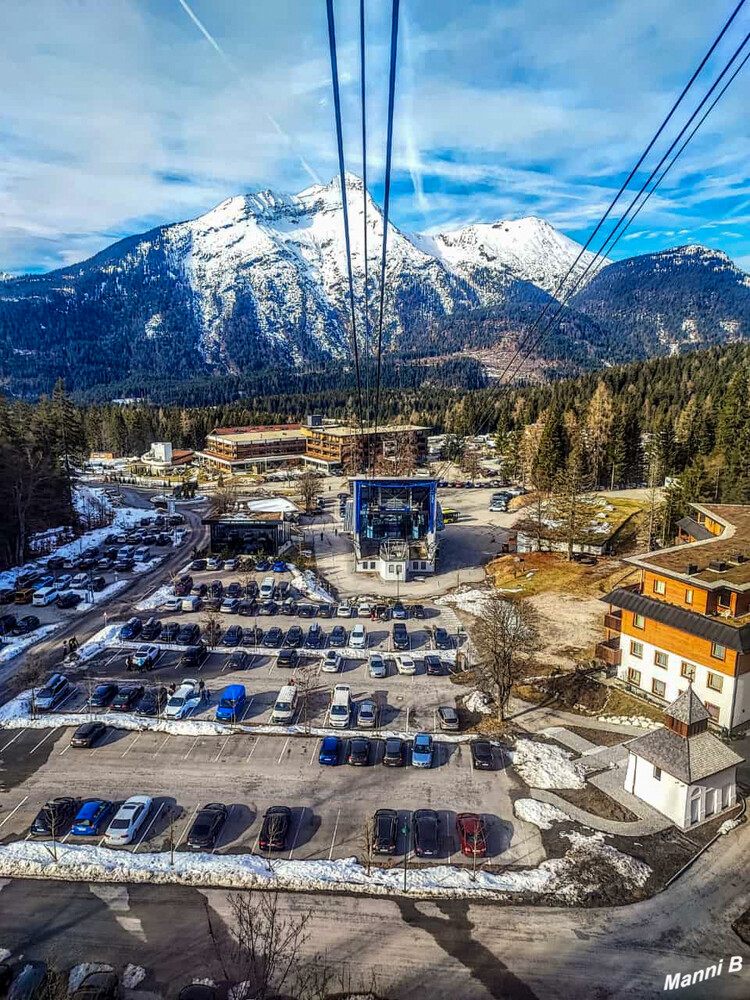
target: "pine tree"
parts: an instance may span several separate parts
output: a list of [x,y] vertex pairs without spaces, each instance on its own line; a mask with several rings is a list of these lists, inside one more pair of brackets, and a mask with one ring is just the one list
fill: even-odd
[[556,474],[549,506],[549,515],[552,520],[559,523],[557,534],[559,538],[566,546],[568,561],[572,560],[574,545],[584,539],[596,522],[596,516],[602,507],[594,492],[594,477],[590,470],[587,456],[580,437],[575,442],[564,468]]
[[559,410],[553,410],[547,416],[539,440],[539,445],[532,464],[532,477],[535,487],[548,493],[551,489],[556,475],[564,466],[567,449],[561,414]]

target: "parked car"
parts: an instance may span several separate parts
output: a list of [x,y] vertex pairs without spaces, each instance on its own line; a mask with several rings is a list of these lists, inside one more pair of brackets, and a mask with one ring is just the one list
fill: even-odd
[[277,667],[282,668],[295,669],[299,665],[300,659],[299,653],[296,649],[290,648],[285,648],[280,650],[277,659]]
[[57,838],[65,832],[78,807],[78,800],[72,797],[66,796],[53,799],[47,802],[37,814],[31,825],[30,831],[33,836],[53,836]]
[[385,740],[382,762],[385,766],[393,766],[397,767],[404,766],[407,761],[408,745],[404,739],[397,737],[390,737]]
[[262,559],[255,563],[255,570],[259,572],[265,572],[271,568],[271,564],[267,559]]
[[162,651],[159,646],[151,644],[152,645],[140,645],[133,656],[133,663],[135,668],[139,670],[149,670],[153,669]]
[[74,591],[65,591],[59,595],[57,602],[57,607],[61,609],[68,609],[76,607],[83,599],[81,594]]
[[349,740],[347,755],[347,763],[356,766],[364,766],[369,764],[370,760],[370,740],[366,737],[355,737]]
[[278,610],[278,606],[277,603],[271,600],[267,600],[261,604],[258,610],[258,614],[264,616],[272,616],[276,614]]
[[408,618],[408,613],[405,607],[401,601],[398,601],[394,603],[392,610],[392,616],[394,620],[404,620]]
[[113,699],[110,707],[112,711],[121,712],[129,712],[134,708],[135,704],[144,693],[144,686],[132,684],[121,686]]
[[331,673],[336,673],[341,670],[343,659],[340,653],[333,649],[329,649],[326,653],[321,668],[322,672]]
[[35,698],[35,704],[37,711],[52,711],[72,694],[73,689],[67,677],[59,672],[50,676],[42,688],[37,691]]
[[189,595],[193,586],[193,578],[189,574],[185,574],[177,578],[174,585],[174,595],[180,597],[185,597]]
[[143,825],[148,815],[152,805],[152,799],[144,795],[135,795],[126,800],[121,806],[110,823],[104,836],[104,840],[107,846],[123,846],[131,843]]
[[118,687],[117,683],[105,682],[98,685],[92,692],[89,701],[90,707],[99,708],[108,707],[117,693]]
[[424,606],[421,604],[416,604],[410,607],[410,611],[411,615],[414,619],[423,620],[426,618],[426,612]]
[[232,581],[227,587],[225,591],[225,598],[242,598],[242,585],[237,581]]
[[361,728],[376,728],[378,723],[379,710],[377,705],[372,699],[365,699],[359,703],[357,710],[357,725]]
[[367,645],[367,634],[365,626],[362,624],[358,624],[353,627],[348,644],[353,648],[358,649],[364,649]]
[[301,646],[303,642],[304,636],[303,630],[300,626],[294,625],[287,632],[284,641],[284,645],[291,648],[297,648]]
[[319,763],[325,765],[335,765],[339,762],[342,743],[341,737],[336,736],[327,736],[323,739],[319,753]]
[[50,981],[46,964],[40,961],[25,961],[11,984],[8,993],[8,1000],[43,1000],[52,990],[47,988]]
[[443,670],[442,663],[439,656],[428,654],[424,656],[424,665],[426,674],[432,676],[438,676],[443,674]]
[[177,645],[193,645],[200,639],[200,626],[196,623],[192,622],[181,626],[178,634],[177,641]]
[[218,557],[212,556],[207,559],[206,564],[206,569],[214,571],[222,569],[224,564],[222,559]]
[[453,644],[452,639],[445,628],[441,627],[437,627],[434,631],[434,640],[436,649],[440,650],[451,649]]
[[151,617],[145,623],[141,632],[141,638],[150,641],[157,639],[160,635],[162,630],[162,624],[157,618]]
[[313,622],[309,628],[304,643],[305,647],[309,649],[318,649],[325,644],[326,635],[317,622]]
[[186,841],[187,848],[194,850],[209,850],[213,849],[220,833],[226,822],[228,815],[228,808],[222,803],[209,803],[201,809],[193,822]]
[[72,994],[70,1000],[120,1000],[120,988],[117,974],[111,971],[95,971],[87,974],[82,981],[80,985]]
[[12,630],[12,634],[17,637],[29,634],[39,628],[40,624],[40,619],[36,616],[32,615],[28,615],[21,618]]
[[112,801],[101,799],[92,799],[83,803],[72,822],[71,833],[75,836],[94,836],[98,834],[105,819],[113,807]]
[[17,619],[16,615],[8,613],[0,617],[0,635],[5,636],[11,634],[17,623]]
[[398,813],[392,809],[378,809],[375,814],[373,820],[372,847],[374,853],[391,855],[396,853],[399,826]]
[[431,809],[422,809],[415,811],[413,817],[414,839],[414,846],[415,854],[419,857],[433,857],[437,855],[439,850],[439,822],[437,813]]
[[228,571],[233,572],[237,569],[238,561],[236,558],[229,558],[224,561],[224,569]]
[[136,714],[147,717],[155,717],[161,715],[164,710],[168,696],[168,692],[166,687],[162,685],[147,689],[135,705],[135,710]]
[[317,612],[316,606],[311,604],[299,604],[297,611],[300,618],[314,618]]
[[493,760],[492,747],[490,741],[482,739],[471,740],[470,747],[472,762],[473,769],[492,770],[494,766]]
[[410,641],[406,626],[402,623],[397,622],[393,624],[392,637],[392,644],[394,649],[399,650],[406,650],[410,648]]
[[352,611],[352,606],[347,602],[341,602],[337,607],[336,613],[338,617],[350,618]]
[[197,680],[191,679],[185,679],[168,701],[165,711],[166,719],[181,719],[200,706],[204,699]]
[[458,714],[455,709],[449,706],[442,706],[437,709],[438,722],[441,729],[448,731],[458,731],[460,727],[460,723]]
[[130,618],[120,630],[119,634],[119,638],[125,640],[131,640],[139,636],[143,626],[142,620],[139,617],[135,616]]
[[180,669],[188,669],[193,670],[199,668],[208,655],[208,649],[201,641],[195,645],[188,647],[180,658],[179,665]]
[[281,646],[283,641],[283,631],[278,627],[271,627],[266,633],[263,642],[263,646],[267,648],[277,648]]
[[262,641],[264,633],[260,627],[257,626],[252,628],[243,628],[242,646],[259,646]]
[[231,647],[239,646],[242,640],[243,632],[242,626],[237,625],[231,625],[224,633],[220,641],[220,645]]
[[395,657],[397,669],[399,674],[408,675],[412,675],[416,673],[416,664],[414,659],[410,654],[400,653]]
[[375,619],[381,621],[388,621],[390,618],[390,609],[388,605],[380,604],[375,606],[373,614]]
[[334,609],[334,605],[326,603],[317,606],[317,614],[319,618],[329,619],[333,617]]
[[222,691],[216,710],[216,721],[234,723],[242,718],[247,705],[246,690],[243,684],[230,684]]
[[342,625],[337,625],[332,628],[329,638],[329,646],[338,648],[346,646],[347,642],[347,634],[345,629]]
[[172,644],[176,644],[180,633],[181,627],[180,623],[176,622],[168,622],[163,625],[160,641],[164,643]]
[[287,571],[287,566],[284,560],[275,560],[273,564],[273,573],[282,573]]
[[190,571],[202,571],[207,568],[205,559],[200,558],[198,559],[194,559],[190,565]]
[[200,582],[193,585],[191,589],[191,595],[202,599],[208,596],[208,584],[204,582]]
[[412,746],[412,766],[423,768],[431,768],[433,759],[433,740],[431,735],[426,733],[417,733],[414,738]]
[[460,842],[462,853],[469,857],[485,857],[487,853],[486,833],[484,820],[476,813],[461,813],[456,816],[456,827]]
[[102,722],[94,721],[81,724],[75,731],[70,742],[71,747],[78,748],[90,748],[98,742],[103,737],[106,732],[106,727]]
[[261,850],[268,851],[285,850],[287,838],[292,816],[290,808],[283,806],[274,806],[266,810],[259,838],[259,846]]
[[368,669],[370,678],[385,678],[387,675],[387,668],[384,660],[381,654],[377,653],[370,654]]
[[251,598],[252,599],[241,600],[238,605],[237,612],[240,616],[249,617],[254,616],[258,611],[257,602]]

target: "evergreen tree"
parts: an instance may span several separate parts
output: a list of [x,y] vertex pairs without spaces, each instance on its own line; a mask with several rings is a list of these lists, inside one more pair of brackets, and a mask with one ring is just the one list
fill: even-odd
[[551,490],[556,474],[564,467],[567,447],[561,414],[559,410],[553,410],[548,414],[543,426],[539,440],[539,445],[532,463],[532,478],[535,486],[546,493]]

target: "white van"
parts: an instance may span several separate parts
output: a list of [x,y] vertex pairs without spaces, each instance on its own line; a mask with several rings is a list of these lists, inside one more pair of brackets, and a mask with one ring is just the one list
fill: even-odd
[[364,649],[367,644],[367,635],[365,626],[362,624],[356,624],[351,632],[349,643],[351,648]]
[[348,728],[350,720],[351,708],[350,686],[342,684],[335,686],[333,690],[329,712],[329,719],[331,727],[340,728]]
[[150,558],[150,548],[147,546],[140,546],[135,550],[134,555],[134,560],[137,562],[147,562]]
[[182,598],[181,605],[183,611],[190,612],[196,612],[200,610],[201,602],[199,597],[195,596],[187,596]]
[[266,576],[263,580],[260,586],[259,593],[260,598],[264,600],[270,600],[274,596],[275,588],[275,581],[273,576]]
[[32,603],[35,606],[46,606],[55,603],[59,596],[59,591],[53,586],[41,588],[35,591],[33,596]]
[[129,559],[133,557],[133,546],[129,545],[124,545],[118,550],[117,554],[117,558],[122,560]]
[[271,723],[290,723],[296,711],[298,696],[298,688],[294,685],[285,685],[281,689],[277,697],[270,719]]

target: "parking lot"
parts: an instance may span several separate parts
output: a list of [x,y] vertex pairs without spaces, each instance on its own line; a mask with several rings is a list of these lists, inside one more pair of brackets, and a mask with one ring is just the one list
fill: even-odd
[[[412,811],[423,807],[438,811],[440,832],[439,862],[473,863],[462,856],[455,828],[455,815],[463,811],[481,812],[487,825],[488,865],[534,865],[545,858],[538,829],[514,818],[509,793],[513,780],[501,749],[495,748],[494,771],[476,771],[467,746],[437,742],[433,768],[387,768],[381,764],[383,741],[374,739],[369,766],[354,767],[341,762],[336,766],[322,766],[318,761],[321,738],[243,735],[182,737],[163,733],[110,730],[101,744],[89,750],[71,747],[72,726],[49,730],[3,731],[0,737],[3,785],[0,794],[0,838],[4,843],[27,837],[33,817],[48,799],[60,795],[111,800],[116,805],[132,794],[147,794],[155,800],[148,820],[134,842],[124,849],[139,852],[169,850],[172,841],[180,851],[198,809],[209,801],[221,801],[232,808],[215,848],[216,853],[256,852],[263,815],[271,805],[289,805],[293,820],[283,858],[318,859],[364,856],[364,825],[379,807],[396,809],[407,824]],[[412,848],[411,832],[400,835],[395,864]],[[62,841],[99,843],[101,838],[76,838],[61,829]]]

